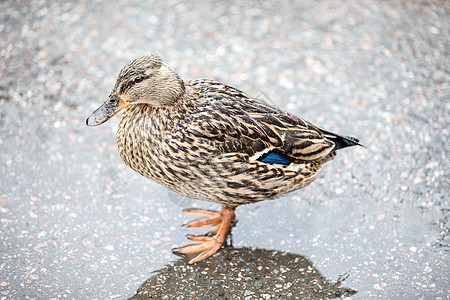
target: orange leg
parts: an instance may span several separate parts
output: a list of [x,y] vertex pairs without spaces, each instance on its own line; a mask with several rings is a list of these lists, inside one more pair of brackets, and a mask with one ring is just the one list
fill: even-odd
[[230,224],[234,217],[234,209],[229,210],[223,206],[221,213],[194,209],[185,211],[187,213],[194,213],[207,215],[207,217],[200,218],[192,221],[186,224],[187,228],[194,227],[198,227],[206,225],[218,225],[204,236],[200,236],[188,235],[187,238],[192,241],[201,242],[196,244],[190,244],[185,246],[174,248],[173,251],[176,254],[183,254],[187,256],[189,264],[195,263],[207,258],[217,252],[224,242],[230,228]]

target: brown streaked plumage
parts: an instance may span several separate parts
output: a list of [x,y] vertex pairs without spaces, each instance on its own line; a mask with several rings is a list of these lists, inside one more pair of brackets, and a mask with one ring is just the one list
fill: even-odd
[[200,261],[215,253],[223,243],[227,234],[236,206],[276,198],[308,185],[318,176],[324,163],[334,158],[338,149],[359,144],[357,139],[338,135],[322,129],[311,123],[257,99],[253,99],[237,89],[213,80],[201,79],[185,82],[156,55],[152,54],[137,58],[126,65],[120,73],[113,91],[107,101],[87,119],[87,125],[94,126],[105,122],[120,110],[125,109],[118,127],[117,140],[120,155],[128,166],[142,175],[186,197],[223,204],[222,213],[194,210],[187,212],[206,215],[205,217],[188,223],[188,227],[216,225],[215,229],[200,237],[188,236],[190,240],[201,242],[174,249],[176,253],[187,254],[190,263]]

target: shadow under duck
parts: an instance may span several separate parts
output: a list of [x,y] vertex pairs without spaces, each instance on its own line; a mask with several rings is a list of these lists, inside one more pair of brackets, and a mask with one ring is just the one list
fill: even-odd
[[185,82],[154,53],[140,57],[130,62],[121,70],[113,90],[108,99],[85,121],[88,126],[100,125],[124,108],[117,132],[117,142],[120,156],[128,166],[142,175],[185,197],[223,204],[221,212],[191,209],[186,212],[205,216],[187,223],[187,228],[214,224],[215,228],[203,236],[188,235],[188,239],[196,243],[173,249],[174,253],[186,255],[190,263],[198,262],[214,254],[222,246],[229,230],[237,206],[277,198],[295,190],[302,188],[314,181],[320,172],[324,163],[334,158],[338,149],[360,144],[356,138],[338,135],[323,129],[301,118],[272,106],[260,100],[252,98],[237,89],[222,83],[207,79],[199,79]]

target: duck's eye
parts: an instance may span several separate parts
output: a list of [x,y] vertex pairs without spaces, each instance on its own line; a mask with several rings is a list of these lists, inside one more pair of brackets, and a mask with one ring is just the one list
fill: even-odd
[[143,81],[144,77],[142,76],[137,76],[134,80],[135,83],[139,83]]

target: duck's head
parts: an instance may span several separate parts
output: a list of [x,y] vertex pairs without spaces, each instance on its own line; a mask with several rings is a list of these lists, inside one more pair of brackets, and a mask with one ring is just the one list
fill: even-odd
[[142,103],[154,106],[159,106],[170,105],[183,95],[184,91],[184,84],[178,75],[155,54],[149,54],[137,58],[126,65],[121,71],[112,92],[106,101],[86,119],[87,126],[96,126],[105,122],[121,110],[128,106]]

